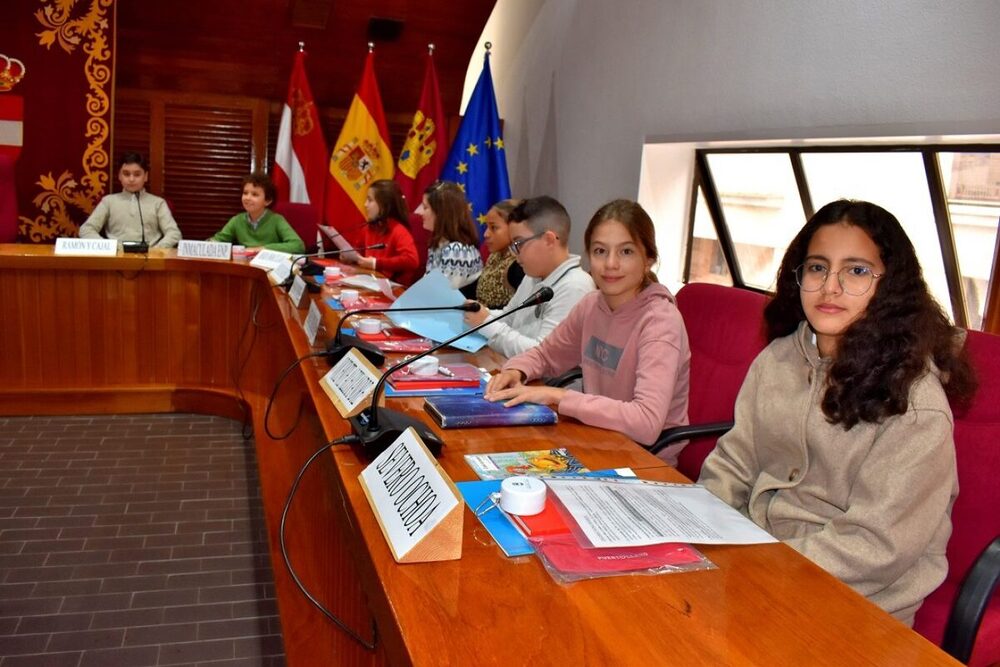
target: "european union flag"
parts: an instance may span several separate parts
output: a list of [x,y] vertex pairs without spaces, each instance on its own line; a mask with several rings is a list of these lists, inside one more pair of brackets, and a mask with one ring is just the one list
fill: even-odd
[[483,70],[469,101],[466,111],[442,172],[441,179],[456,182],[462,187],[471,206],[472,216],[478,227],[482,238],[486,214],[492,205],[511,196],[503,141],[489,62],[489,50],[485,55]]

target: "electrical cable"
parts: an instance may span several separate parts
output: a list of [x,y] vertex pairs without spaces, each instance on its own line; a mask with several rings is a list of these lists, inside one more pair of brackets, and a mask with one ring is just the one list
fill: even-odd
[[340,444],[358,443],[359,439],[353,435],[348,435],[325,444],[309,457],[300,469],[292,485],[282,512],[279,527],[279,541],[281,553],[288,571],[293,581],[308,601],[344,632],[361,646],[370,651],[376,648],[378,638],[377,627],[373,618],[372,622],[372,638],[370,642],[366,640],[330,611],[306,589],[293,568],[288,553],[285,540],[285,534],[286,520],[294,497],[298,487],[305,473],[311,464],[327,451]]
[[297,366],[307,359],[326,356],[328,354],[325,350],[318,352],[313,352],[297,359],[283,371],[276,382],[267,402],[263,423],[266,434],[273,440],[283,440],[288,438],[295,430],[300,422],[303,406],[301,399],[294,423],[287,432],[279,436],[273,434],[269,427],[269,415],[277,393],[285,379]]

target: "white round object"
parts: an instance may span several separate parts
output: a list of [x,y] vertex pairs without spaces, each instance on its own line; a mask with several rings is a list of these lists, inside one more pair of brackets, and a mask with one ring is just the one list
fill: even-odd
[[350,305],[358,301],[360,295],[358,290],[354,289],[342,289],[340,295],[340,300],[343,305]]
[[432,376],[438,374],[439,364],[439,360],[435,357],[431,356],[427,356],[410,363],[407,367],[410,374],[421,376]]
[[530,516],[538,514],[544,509],[546,496],[546,485],[538,478],[526,476],[514,476],[503,479],[501,486],[500,506],[506,513],[522,516]]
[[338,267],[326,267],[324,270],[324,276],[327,280],[336,279],[341,276],[341,269]]
[[372,335],[381,333],[381,320],[374,318],[363,318],[358,323],[358,331],[361,333]]

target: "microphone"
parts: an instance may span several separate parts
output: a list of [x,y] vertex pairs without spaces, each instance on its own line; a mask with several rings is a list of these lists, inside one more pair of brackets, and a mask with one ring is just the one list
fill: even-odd
[[381,367],[385,361],[385,356],[378,348],[356,336],[342,333],[343,326],[349,317],[359,314],[369,313],[420,312],[451,310],[456,310],[468,312],[477,312],[482,308],[477,301],[465,304],[453,306],[430,307],[386,308],[358,309],[345,314],[339,321],[333,338],[327,342],[327,359],[331,365],[335,365],[350,349],[357,348],[375,367]]
[[398,370],[449,345],[458,340],[518,311],[545,303],[553,298],[554,293],[551,287],[546,286],[541,288],[521,304],[415,356],[401,361],[384,372],[376,384],[369,409],[349,419],[353,430],[360,440],[362,448],[371,458],[375,458],[398,438],[400,434],[408,428],[412,426],[433,454],[439,456],[443,444],[436,434],[423,421],[409,417],[401,412],[384,408],[380,410],[377,404],[379,396],[388,377]]
[[[385,243],[377,243],[372,245],[355,248],[338,249],[329,251],[304,254],[291,257],[290,260],[293,266],[300,260],[326,255],[337,255],[348,252],[356,252],[361,250],[382,249],[386,247]],[[299,270],[300,274],[305,275],[318,275],[323,273],[323,267],[315,263],[307,261]],[[294,276],[290,274],[288,279],[282,285],[284,288],[290,286]]]
[[140,197],[140,191],[134,193],[140,220],[141,242],[127,241],[122,241],[122,250],[126,253],[148,253],[148,245],[145,238],[144,222],[142,216]]

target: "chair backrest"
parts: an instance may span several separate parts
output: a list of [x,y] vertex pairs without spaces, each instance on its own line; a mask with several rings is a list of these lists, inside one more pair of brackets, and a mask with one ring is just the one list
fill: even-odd
[[411,213],[407,221],[417,249],[419,260],[419,265],[417,270],[414,275],[415,280],[420,278],[424,273],[426,267],[428,250],[428,245],[430,236],[423,226],[423,218],[415,213]]
[[[766,295],[748,290],[705,283],[691,283],[680,289],[677,295],[677,305],[685,321],[691,353],[689,408],[689,420],[692,425],[733,420],[735,400],[750,365],[766,344],[763,320],[763,309],[767,301]],[[689,478],[696,480],[704,460],[715,446],[717,437],[693,438],[680,454],[678,469]]]
[[284,202],[279,202],[274,205],[273,210],[284,217],[304,242],[306,249],[306,253],[316,252],[317,246],[316,239],[319,225],[321,221],[319,210],[315,205],[311,204]]
[[965,345],[978,377],[979,387],[970,407],[963,412],[956,408],[954,435],[959,483],[959,494],[952,511],[953,532],[947,548],[949,567],[947,580],[960,582],[976,558],[991,541],[1000,535],[1000,403],[1000,336],[970,330]]

